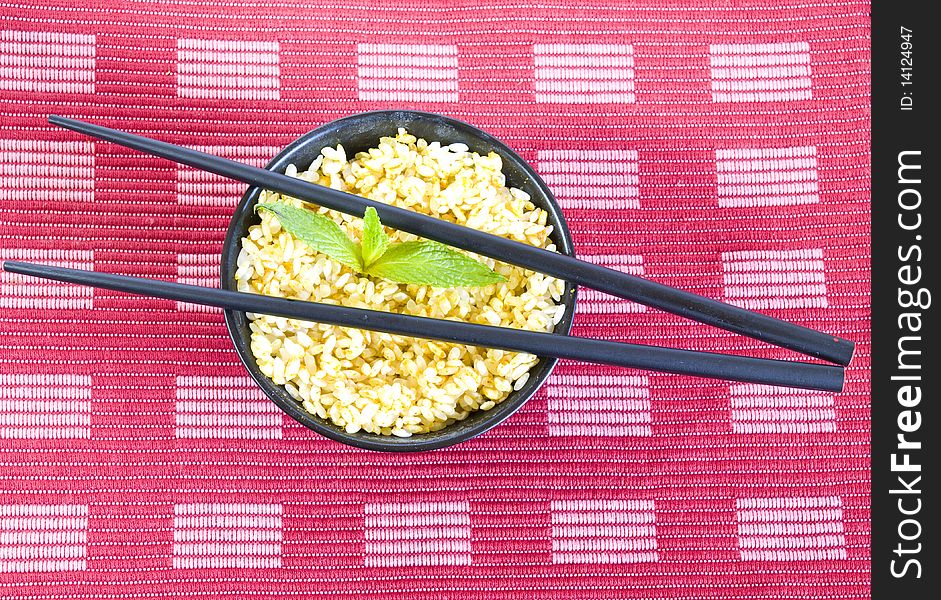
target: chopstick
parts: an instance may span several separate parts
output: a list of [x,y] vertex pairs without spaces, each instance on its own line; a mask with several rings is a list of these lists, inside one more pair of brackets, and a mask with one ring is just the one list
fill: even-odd
[[427,339],[466,344],[609,365],[752,383],[838,392],[844,387],[844,369],[838,366],[755,358],[625,343],[444,320],[303,301],[105,273],[5,260],[1,266],[4,271],[41,278],[239,311],[270,315]]
[[311,202],[327,208],[362,218],[367,207],[374,207],[384,225],[591,288],[700,322],[842,365],[848,365],[854,353],[854,344],[847,340],[625,273],[487,233],[294,178],[278,173],[176,145],[77,120],[52,115],[47,118],[51,124],[262,188]]

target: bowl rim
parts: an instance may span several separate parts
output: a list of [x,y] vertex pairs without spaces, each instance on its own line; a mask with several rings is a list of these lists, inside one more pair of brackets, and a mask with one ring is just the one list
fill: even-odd
[[[242,342],[236,317],[241,312],[226,309],[223,313],[227,331],[242,364],[252,378],[270,400],[293,419],[308,428],[328,438],[346,445],[369,450],[387,452],[412,452],[433,450],[458,444],[483,434],[501,423],[517,412],[545,384],[558,362],[557,358],[539,356],[540,361],[545,361],[545,365],[537,365],[544,370],[538,385],[533,386],[530,392],[515,400],[515,406],[501,413],[493,412],[493,419],[483,419],[473,427],[466,428],[449,436],[438,435],[430,439],[422,439],[423,434],[415,434],[407,438],[392,438],[364,432],[348,433],[341,428],[310,413],[296,400],[277,391],[283,389],[261,373],[249,348]],[[439,114],[416,110],[396,109],[360,112],[327,122],[303,134],[286,146],[265,165],[266,169],[284,168],[289,162],[289,157],[309,144],[311,138],[320,137],[331,130],[352,122],[383,117],[391,119],[396,115],[441,122],[492,147],[504,160],[508,158],[517,164],[544,198],[548,206],[544,207],[555,219],[553,237],[560,252],[574,256],[574,243],[561,206],[545,183],[531,165],[499,139],[471,124]],[[237,226],[241,216],[248,206],[255,203],[261,191],[257,186],[248,186],[235,208],[227,229],[220,258],[220,281],[223,289],[235,289],[235,284],[226,277],[226,259],[234,245],[241,243],[241,228]],[[565,281],[566,310],[554,333],[568,336],[572,327],[577,295],[577,286]]]

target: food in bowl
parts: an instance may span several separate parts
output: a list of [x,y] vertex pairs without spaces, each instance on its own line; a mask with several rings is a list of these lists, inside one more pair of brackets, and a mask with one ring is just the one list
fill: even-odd
[[[260,371],[283,388],[310,412],[354,434],[359,431],[404,437],[439,430],[479,410],[489,410],[525,384],[538,357],[529,354],[440,342],[261,315],[250,315],[251,350]],[[240,291],[437,318],[548,332],[564,317],[564,281],[465,252],[498,273],[504,281],[486,286],[445,288],[400,283],[363,274],[315,250],[285,230],[274,213],[262,209],[259,220],[242,239],[235,278]],[[463,144],[444,145],[419,139],[400,128],[395,136],[381,138],[376,147],[348,159],[342,146],[324,148],[305,172],[289,166],[286,174],[554,251],[547,212],[533,204],[526,193],[506,186],[500,157],[495,152],[482,157]],[[333,219],[352,240],[362,238],[363,219],[308,205],[309,209]],[[288,202],[300,207],[302,202],[265,190],[258,204]],[[387,230],[392,243],[413,242],[419,238],[406,232]]]

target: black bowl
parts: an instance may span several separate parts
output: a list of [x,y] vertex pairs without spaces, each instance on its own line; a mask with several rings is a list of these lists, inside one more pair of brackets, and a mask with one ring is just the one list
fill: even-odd
[[[507,185],[527,192],[535,204],[548,212],[549,221],[553,227],[552,239],[559,251],[574,256],[572,239],[561,211],[551,192],[530,165],[496,138],[466,123],[435,114],[413,111],[377,111],[354,115],[328,123],[300,137],[269,162],[266,169],[282,172],[292,163],[301,171],[306,170],[324,147],[342,144],[349,156],[376,146],[381,136],[394,136],[399,127],[418,137],[445,144],[462,142],[472,150],[484,154],[494,151],[501,156]],[[464,420],[455,422],[438,431],[403,438],[360,432],[351,434],[329,422],[307,412],[299,402],[261,373],[251,352],[249,321],[243,312],[225,310],[225,322],[239,357],[253,378],[271,400],[298,422],[331,439],[356,447],[381,451],[409,452],[436,449],[459,443],[485,432],[506,419],[521,407],[547,379],[558,359],[542,357],[533,368],[525,385],[489,411],[475,411]],[[241,242],[250,226],[260,221],[254,211],[261,189],[253,187],[248,189],[236,209],[227,231],[221,261],[221,282],[224,289],[235,289],[236,264]],[[576,286],[567,282],[563,298],[567,306],[563,317],[554,332],[567,335],[572,325],[576,298]]]

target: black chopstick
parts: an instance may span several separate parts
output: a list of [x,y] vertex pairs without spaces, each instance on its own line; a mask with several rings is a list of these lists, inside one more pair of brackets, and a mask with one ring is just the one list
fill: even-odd
[[12,261],[5,261],[2,266],[4,271],[65,282],[239,311],[271,315],[421,338],[445,341],[632,368],[753,383],[839,392],[844,386],[844,368],[837,366],[754,358],[624,343],[413,316],[266,296],[135,277]]
[[393,206],[388,205],[277,173],[198,151],[105,127],[59,116],[48,116],[50,123],[93,137],[310,202],[361,218],[369,206],[374,206],[384,225],[400,230],[552,276],[707,324],[842,365],[848,365],[854,353],[854,344],[847,340],[608,268]]

